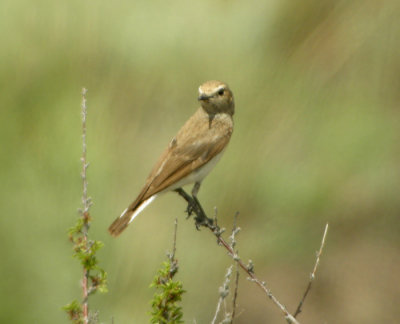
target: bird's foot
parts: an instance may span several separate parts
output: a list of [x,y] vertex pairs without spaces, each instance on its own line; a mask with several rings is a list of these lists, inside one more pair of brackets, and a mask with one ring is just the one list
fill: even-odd
[[207,227],[211,229],[215,229],[214,228],[213,220],[207,217],[200,203],[196,197],[197,196],[191,196],[185,192],[182,188],[179,188],[175,190],[178,194],[184,198],[188,204],[187,209],[186,207],[187,218],[188,218],[193,214],[197,215],[194,217],[196,229],[198,229],[199,230],[201,226]]
[[193,199],[189,201],[188,200],[188,205],[186,209],[187,217],[188,218],[194,213],[196,213],[196,203]]
[[208,227],[212,228],[213,224],[213,220],[209,218],[204,214],[199,213],[198,215],[197,213],[195,219],[194,217],[195,222],[195,226],[197,230],[199,230],[201,226]]

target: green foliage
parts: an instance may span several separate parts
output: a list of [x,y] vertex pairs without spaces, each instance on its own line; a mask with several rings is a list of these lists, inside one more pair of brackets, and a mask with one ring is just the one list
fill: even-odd
[[177,305],[182,300],[182,296],[185,291],[181,282],[179,281],[174,281],[173,278],[177,272],[178,268],[176,260],[170,257],[168,261],[163,262],[162,266],[155,277],[150,287],[155,287],[159,292],[155,293],[151,302],[152,307],[151,316],[152,314],[151,323],[158,324],[168,323],[173,324],[183,323],[182,318],[183,315],[182,308]]
[[75,225],[68,230],[69,240],[73,243],[74,257],[80,260],[83,270],[82,288],[83,292],[83,299],[80,305],[76,300],[62,308],[68,313],[72,322],[80,324],[97,323],[97,312],[89,314],[89,296],[93,294],[97,291],[103,292],[107,292],[107,274],[98,264],[98,260],[96,256],[97,251],[103,247],[103,243],[99,241],[89,239],[88,234],[91,218],[89,212],[90,206],[92,205],[91,198],[87,196],[87,173],[88,164],[86,160],[86,154],[87,150],[86,141],[86,120],[87,116],[86,95],[87,90],[83,88],[82,93],[82,149],[82,171],[81,175],[83,184],[82,200],[83,208],[79,210],[80,217],[77,220]]
[[98,290],[101,292],[107,292],[107,274],[98,264],[98,260],[95,253],[105,245],[101,241],[95,240],[87,240],[84,235],[85,222],[83,221],[84,217],[79,217],[77,221],[76,225],[70,228],[68,233],[71,241],[74,245],[73,249],[74,251],[74,257],[80,260],[81,264],[85,270],[89,273],[88,277],[90,280],[91,285],[89,290],[90,294],[94,293]]
[[63,307],[62,309],[66,311],[69,316],[70,320],[75,324],[82,324],[84,323],[83,318],[83,313],[82,308],[80,304],[77,300],[73,300],[71,303]]
[[[69,240],[73,243],[73,248],[74,252],[73,257],[78,259],[80,261],[83,268],[84,275],[87,279],[87,285],[84,289],[86,292],[86,298],[98,291],[102,293],[107,292],[107,273],[98,264],[99,262],[96,255],[97,251],[102,248],[104,244],[101,241],[88,239],[87,233],[90,225],[90,216],[88,211],[80,211],[81,217],[78,218],[76,224],[68,230]],[[73,302],[63,307],[63,308],[68,314],[72,322],[77,324],[84,323],[82,306],[75,299]],[[90,206],[88,199],[88,206]]]

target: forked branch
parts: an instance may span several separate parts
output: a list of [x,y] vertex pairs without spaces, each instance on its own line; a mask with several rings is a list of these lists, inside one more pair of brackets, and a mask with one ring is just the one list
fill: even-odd
[[[316,261],[306,289],[293,316],[287,309],[273,294],[264,281],[262,281],[255,276],[254,267],[252,261],[249,259],[249,264],[245,265],[234,248],[234,233],[233,235],[233,244],[228,244],[222,236],[224,229],[221,229],[217,224],[217,219],[212,219],[208,218],[198,201],[184,191],[184,190],[180,188],[175,191],[188,202],[188,218],[193,213],[195,213],[195,223],[197,230],[202,226],[207,228],[217,237],[217,243],[225,248],[236,263],[241,268],[250,276],[249,280],[255,283],[280,310],[283,314],[288,323],[300,324],[296,318],[301,312],[305,300],[311,288],[313,280],[315,279],[315,275],[320,262],[320,258],[325,244],[328,230],[328,223],[326,224],[320,247],[316,255]],[[235,223],[233,233],[236,231],[236,220]]]
[[271,290],[267,287],[266,283],[260,280],[255,276],[254,267],[252,261],[250,260],[248,265],[244,264],[237,253],[234,250],[225,240],[222,236],[223,230],[221,230],[214,220],[207,217],[202,208],[190,195],[186,193],[183,189],[179,188],[176,191],[179,195],[185,199],[188,204],[188,210],[195,213],[196,228],[202,226],[207,228],[216,236],[218,244],[223,246],[228,252],[228,253],[233,259],[249,276],[251,281],[253,282],[262,289],[268,298],[272,300],[274,304],[278,307],[285,317],[285,318],[289,323],[300,324],[296,319],[278,299],[272,294]]

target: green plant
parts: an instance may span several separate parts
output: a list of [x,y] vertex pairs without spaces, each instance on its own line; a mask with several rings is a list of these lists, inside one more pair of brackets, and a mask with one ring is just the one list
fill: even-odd
[[74,252],[73,256],[79,260],[83,268],[83,277],[81,282],[83,293],[83,299],[80,304],[76,299],[62,308],[67,312],[71,321],[76,324],[97,323],[97,313],[89,314],[89,296],[93,294],[97,291],[102,292],[107,292],[107,273],[99,266],[99,262],[96,255],[97,251],[103,246],[103,243],[97,240],[89,239],[88,234],[91,218],[89,212],[90,207],[92,204],[91,199],[87,194],[87,181],[86,172],[89,165],[86,160],[86,119],[87,115],[86,100],[86,94],[87,90],[83,88],[82,95],[82,147],[83,147],[81,160],[82,162],[82,172],[81,174],[83,186],[82,201],[82,209],[78,210],[80,215],[76,222],[75,226],[71,227],[68,232],[70,241],[73,243],[73,248]]
[[182,310],[178,303],[182,300],[182,296],[185,291],[183,288],[183,284],[179,281],[174,281],[173,279],[178,270],[178,264],[175,258],[176,244],[176,240],[177,220],[175,220],[174,242],[173,247],[173,253],[167,254],[168,260],[163,262],[162,265],[150,286],[156,288],[157,292],[155,293],[151,302],[152,309],[151,314],[151,323],[158,324],[162,324],[166,323],[173,324],[183,323],[182,319],[183,315]]

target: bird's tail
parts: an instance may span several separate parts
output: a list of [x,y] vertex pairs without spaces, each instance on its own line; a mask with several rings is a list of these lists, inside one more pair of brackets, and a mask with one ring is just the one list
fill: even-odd
[[134,218],[148,206],[156,197],[156,195],[154,195],[149,198],[143,201],[138,203],[134,203],[124,210],[120,217],[119,217],[112,223],[108,229],[108,230],[113,237],[115,237],[119,236],[126,227],[132,222]]

